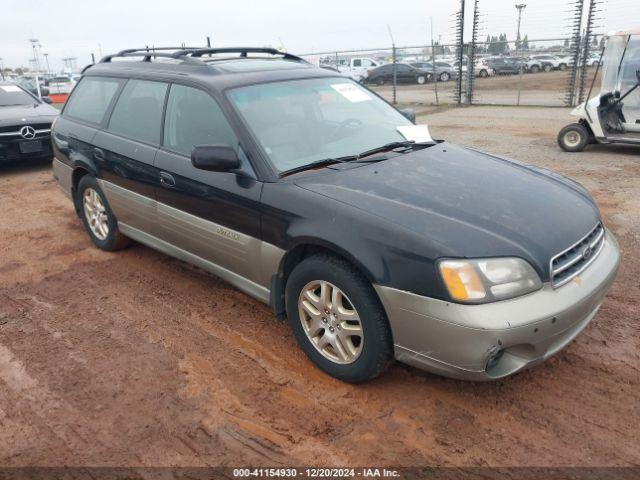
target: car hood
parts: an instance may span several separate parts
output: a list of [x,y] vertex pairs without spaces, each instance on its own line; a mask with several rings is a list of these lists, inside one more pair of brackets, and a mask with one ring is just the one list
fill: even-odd
[[402,155],[384,161],[357,166],[350,164],[340,164],[317,173],[299,176],[296,185],[364,211],[398,227],[398,233],[405,228],[423,238],[435,256],[475,257],[494,256],[518,256],[528,259],[544,278],[548,278],[549,258],[575,243],[600,221],[597,207],[585,189],[575,182],[552,172],[449,143],[442,143],[435,146]]
[[32,105],[6,106],[0,106],[0,126],[52,121],[59,113],[59,111],[45,103],[38,104]]

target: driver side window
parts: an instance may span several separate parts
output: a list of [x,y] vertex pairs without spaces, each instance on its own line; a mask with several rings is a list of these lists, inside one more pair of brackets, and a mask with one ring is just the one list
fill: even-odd
[[173,84],[170,91],[166,109],[164,130],[163,147],[190,157],[194,145],[228,145],[237,149],[238,140],[220,107],[210,95],[200,89]]

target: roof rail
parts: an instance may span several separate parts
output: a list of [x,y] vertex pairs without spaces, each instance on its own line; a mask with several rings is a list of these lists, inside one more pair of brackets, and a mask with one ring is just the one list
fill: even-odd
[[175,58],[186,57],[198,58],[206,54],[235,53],[239,53],[240,57],[247,58],[249,53],[261,53],[273,55],[279,55],[286,59],[307,63],[309,63],[301,57],[272,48],[250,47],[222,47],[220,48],[203,48],[193,49],[189,48],[180,50],[173,53]]
[[99,63],[109,63],[113,58],[126,57],[143,57],[143,61],[150,62],[152,57],[173,58],[180,58],[167,51],[178,51],[183,52],[196,51],[204,47],[189,47],[179,46],[177,47],[150,47],[126,49],[116,53],[108,55],[102,58]]

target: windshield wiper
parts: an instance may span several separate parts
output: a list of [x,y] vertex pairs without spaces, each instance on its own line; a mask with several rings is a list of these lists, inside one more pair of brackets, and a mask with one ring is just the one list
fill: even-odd
[[[284,176],[306,170],[323,167],[337,163],[343,163],[348,161],[342,158],[327,158],[325,159],[317,160],[310,163],[298,166],[281,172],[280,175]],[[345,158],[350,158],[349,156]]]
[[364,151],[358,154],[340,157],[322,159],[281,172],[281,176],[285,176],[291,174],[306,170],[323,167],[337,163],[360,162],[370,162],[386,160],[387,156],[378,157],[368,160],[364,160],[364,158],[378,153],[382,153],[401,148],[425,147],[435,145],[435,143],[417,143],[413,141],[394,141],[375,148]]

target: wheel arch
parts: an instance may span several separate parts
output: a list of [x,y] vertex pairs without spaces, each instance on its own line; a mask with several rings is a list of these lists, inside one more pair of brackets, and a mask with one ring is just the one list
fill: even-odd
[[286,313],[285,302],[285,291],[288,278],[295,267],[297,265],[305,259],[317,254],[328,254],[339,258],[351,264],[372,286],[375,282],[372,272],[367,268],[356,258],[345,250],[338,246],[320,239],[310,238],[299,239],[291,248],[289,248],[286,252],[280,262],[278,272],[272,276],[271,283],[270,304],[278,318],[284,318]]
[[77,200],[77,191],[80,181],[83,177],[92,173],[90,169],[84,166],[77,166],[73,169],[72,176],[72,182],[71,189],[72,197],[75,209],[78,216],[80,216],[80,206]]

